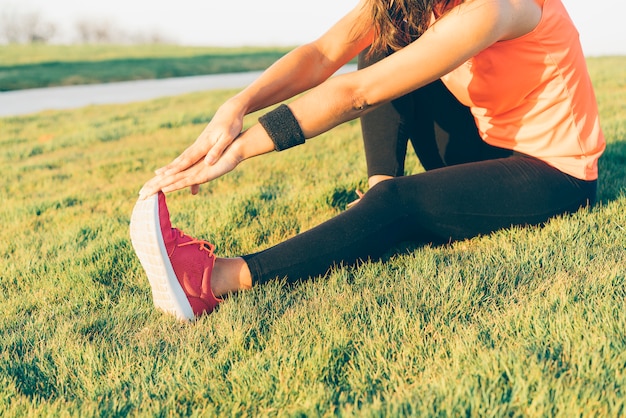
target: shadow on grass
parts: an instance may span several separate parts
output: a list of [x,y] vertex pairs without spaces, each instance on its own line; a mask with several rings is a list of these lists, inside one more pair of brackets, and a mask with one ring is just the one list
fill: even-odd
[[626,140],[620,141],[613,141],[607,144],[607,147],[599,162],[598,202],[604,204],[617,199],[620,195],[626,191]]
[[37,399],[52,400],[58,398],[58,389],[55,380],[56,367],[51,354],[47,352],[40,356],[34,356],[31,354],[32,348],[26,346],[24,340],[16,340],[9,346],[5,348],[12,358],[4,360],[0,364],[0,369],[6,376],[15,382],[17,392],[32,400]]

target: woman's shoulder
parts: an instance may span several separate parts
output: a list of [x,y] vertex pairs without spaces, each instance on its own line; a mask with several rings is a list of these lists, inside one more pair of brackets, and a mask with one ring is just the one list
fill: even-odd
[[480,16],[490,15],[497,20],[503,34],[500,40],[507,40],[516,38],[524,35],[534,30],[540,22],[542,17],[542,7],[544,0],[467,0],[456,6],[460,12],[467,11],[467,17],[470,18],[476,13]]

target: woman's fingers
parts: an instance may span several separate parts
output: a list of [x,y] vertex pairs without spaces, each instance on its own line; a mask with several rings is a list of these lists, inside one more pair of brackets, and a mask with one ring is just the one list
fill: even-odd
[[204,182],[198,180],[198,170],[195,165],[187,170],[171,175],[163,174],[155,176],[144,185],[140,191],[140,199],[144,199],[160,191],[167,192],[177,190],[185,187],[189,187]]
[[213,165],[219,158],[223,152],[227,145],[223,146],[219,146],[220,142],[213,147],[211,149],[206,155],[204,159],[204,162],[209,165]]
[[147,182],[140,191],[140,199],[144,199],[156,193],[160,190],[164,192],[169,192],[189,187],[194,195],[199,191],[199,185],[219,177],[229,172],[236,167],[240,159],[235,155],[223,154],[217,163],[211,166],[207,165],[202,160],[191,166],[185,170],[170,174],[166,172],[157,175]]
[[139,192],[140,199],[144,199],[156,193],[161,190],[164,184],[163,180],[165,177],[161,174],[157,175],[145,183]]
[[[187,178],[199,171],[197,167],[198,163],[205,165],[202,161],[203,153],[194,162],[195,157],[190,157],[190,155],[194,155],[193,151],[189,152],[186,151],[169,164],[155,171],[155,176],[144,185],[140,192],[140,197],[144,198],[150,196],[155,193],[168,187],[174,182],[178,182],[179,178]],[[187,186],[196,186],[192,188],[192,194],[197,194],[200,181],[191,181]]]
[[204,144],[199,144],[197,140],[194,144],[189,147],[169,164],[155,171],[156,175],[168,175],[183,171],[192,166],[205,156],[208,150]]
[[[171,162],[165,166],[157,169],[154,178],[148,181],[140,191],[140,197],[145,198],[161,190],[166,191],[174,191],[189,186],[193,195],[198,193],[200,184],[222,175],[231,170],[239,163],[231,156],[225,159],[227,150],[240,133],[242,125],[242,118],[230,120],[228,125],[212,122],[207,125],[196,141]],[[203,177],[199,174],[207,174]]]
[[206,164],[211,165],[215,164],[219,159],[225,151],[241,133],[242,126],[241,122],[236,124],[232,125],[230,130],[225,130],[222,134],[217,137],[211,147],[206,154],[204,160]]
[[206,164],[211,165],[215,164],[226,150],[240,133],[243,125],[243,118],[229,118],[227,123],[220,123],[218,119],[213,119],[204,129],[193,144],[167,165],[156,170],[154,174],[161,175],[169,175],[181,172],[192,166],[201,160],[204,160]]
[[183,177],[167,185],[168,186],[161,187],[161,190],[165,193],[167,193],[182,189],[193,186],[198,180],[187,177]]

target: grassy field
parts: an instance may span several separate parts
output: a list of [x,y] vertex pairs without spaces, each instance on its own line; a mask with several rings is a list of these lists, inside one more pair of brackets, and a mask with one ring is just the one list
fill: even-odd
[[0,45],[0,92],[21,89],[53,86],[100,83],[129,80],[162,78],[231,72],[262,70],[286,53],[290,48],[227,48],[205,47],[184,47],[173,45],[151,45],[129,46],[107,45],[31,45]]
[[[359,268],[339,268],[326,277],[286,288],[278,282],[230,297],[218,311],[192,324],[181,324],[153,309],[148,282],[130,245],[127,223],[139,189],[153,169],[171,160],[194,139],[229,92],[196,94],[121,106],[102,106],[0,119],[0,223],[0,416],[450,416],[617,417],[626,413],[626,57],[589,59],[590,68],[597,91],[608,148],[602,159],[598,204],[594,209],[552,220],[542,228],[516,228],[443,247],[422,247],[390,255],[386,262],[370,262]],[[337,214],[355,197],[353,190],[366,184],[358,123],[352,122],[309,142],[306,146],[245,162],[238,171],[203,187],[198,198],[179,191],[169,198],[174,223],[188,232],[216,243],[219,255],[229,256],[264,248]],[[422,169],[412,158],[408,165],[412,173]]]

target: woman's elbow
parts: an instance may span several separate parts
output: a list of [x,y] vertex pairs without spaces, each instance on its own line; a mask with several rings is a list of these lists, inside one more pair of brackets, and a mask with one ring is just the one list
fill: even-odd
[[371,105],[368,101],[365,95],[361,94],[353,94],[352,97],[351,103],[352,103],[351,109],[353,112],[362,113],[366,112],[371,106]]

